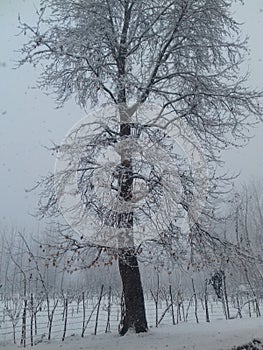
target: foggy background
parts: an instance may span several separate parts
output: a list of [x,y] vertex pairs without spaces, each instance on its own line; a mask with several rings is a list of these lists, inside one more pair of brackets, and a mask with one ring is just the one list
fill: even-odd
[[[48,95],[34,87],[40,71],[28,65],[18,69],[14,69],[20,57],[18,50],[27,39],[22,35],[18,36],[18,12],[20,14],[22,21],[35,24],[36,20],[35,12],[38,1],[28,0],[0,0],[0,38],[1,42],[0,61],[0,199],[0,226],[14,226],[32,229],[38,226],[37,220],[30,215],[35,211],[38,199],[37,193],[28,193],[24,190],[31,188],[43,176],[54,169],[55,159],[45,147],[52,146],[52,141],[59,144],[67,132],[85,113],[71,100],[61,109],[56,109],[55,96]],[[263,0],[245,0],[244,5],[237,4],[233,9],[236,19],[243,23],[243,32],[250,37],[249,41],[250,55],[249,61],[244,64],[244,69],[251,72],[250,82],[251,86],[263,89]],[[255,136],[245,148],[226,151],[223,158],[226,162],[225,169],[232,173],[242,171],[237,183],[242,183],[253,177],[262,179],[263,171],[263,124],[250,131]]]

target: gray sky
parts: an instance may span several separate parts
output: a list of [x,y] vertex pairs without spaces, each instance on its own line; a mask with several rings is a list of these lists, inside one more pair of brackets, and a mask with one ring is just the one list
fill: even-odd
[[[18,13],[28,22],[34,23],[34,5],[39,1],[25,0],[0,0],[0,38],[1,42],[0,63],[0,199],[0,226],[4,224],[21,227],[30,227],[35,226],[35,220],[29,214],[33,212],[38,200],[36,193],[26,193],[25,189],[33,186],[35,182],[54,168],[54,159],[44,147],[51,145],[51,140],[59,143],[73,124],[85,115],[73,102],[67,103],[63,109],[57,110],[52,96],[47,96],[39,90],[33,88],[39,73],[31,66],[26,66],[14,71],[15,61],[19,59],[19,55],[16,51],[24,40],[23,36],[17,36]],[[236,17],[239,21],[244,22],[243,29],[250,36],[249,45],[251,52],[251,57],[246,66],[251,70],[250,85],[256,87],[263,88],[263,0],[245,0],[244,6],[236,6]],[[227,169],[233,172],[241,171],[240,181],[247,181],[251,176],[262,177],[263,173],[263,124],[252,131],[256,135],[246,148],[228,151],[225,155]]]

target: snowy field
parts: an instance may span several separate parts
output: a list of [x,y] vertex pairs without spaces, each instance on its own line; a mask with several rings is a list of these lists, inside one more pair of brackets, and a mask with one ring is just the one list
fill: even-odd
[[[62,305],[58,305],[54,316],[51,341],[47,340],[47,330],[48,326],[46,310],[44,303],[42,311],[38,313],[37,322],[38,335],[34,335],[35,350],[42,350],[58,349],[69,350],[75,349],[114,350],[120,349],[131,350],[147,349],[202,350],[228,350],[249,342],[256,338],[263,340],[263,317],[256,317],[252,306],[248,309],[248,302],[242,310],[242,318],[237,318],[237,312],[233,304],[230,308],[231,320],[225,320],[221,302],[210,300],[209,309],[210,323],[205,322],[205,313],[201,302],[198,303],[198,317],[199,323],[196,323],[193,304],[185,300],[185,309],[178,321],[178,311],[175,307],[175,317],[176,325],[172,325],[172,315],[170,311],[166,313],[158,327],[155,327],[156,313],[153,302],[147,299],[146,304],[149,329],[149,333],[144,335],[128,334],[124,337],[120,337],[117,330],[120,314],[119,304],[115,301],[111,303],[110,330],[105,334],[105,329],[107,317],[107,298],[105,297],[101,302],[99,313],[96,307],[96,300],[89,299],[86,311],[86,317],[92,316],[86,329],[84,338],[80,337],[83,319],[83,313],[80,305],[73,301],[68,308],[67,330],[65,340],[62,342],[62,335],[64,331],[65,319],[63,319],[63,310]],[[0,349],[13,350],[20,348],[21,326],[20,321],[16,326],[16,340],[17,344],[13,344],[12,337],[12,331],[8,316],[3,313],[0,322]],[[30,349],[30,316],[27,320],[26,347]],[[167,304],[163,301],[159,303],[158,317],[160,321]],[[96,337],[94,333],[94,326],[97,322]],[[263,349],[263,347],[249,348],[250,350]]]
[[[115,333],[101,334],[95,336],[93,335],[82,338],[78,336],[67,337],[64,342],[58,341],[44,342],[37,345],[36,350],[51,350],[55,349],[70,350],[81,350],[85,349],[100,350],[116,350],[120,349],[131,350],[137,350],[142,349],[146,350],[155,349],[162,350],[166,349],[181,350],[226,350],[231,349],[235,346],[244,344],[255,338],[263,338],[263,318],[246,318],[230,320],[219,320],[208,323],[201,323],[197,324],[191,323],[182,323],[175,326],[169,326],[165,325],[158,328],[151,327],[149,333],[144,335],[128,334],[122,338]],[[20,348],[18,346],[0,342],[0,349],[13,350]]]
[[[72,338],[81,336],[85,323],[84,337],[86,341],[95,334],[99,337],[104,336],[103,338],[108,339],[106,333],[117,334],[121,313],[120,300],[117,298],[112,298],[109,305],[108,295],[105,295],[98,305],[98,297],[85,299],[85,311],[83,303],[80,299],[78,304],[74,299],[66,305],[64,300],[59,299],[50,301],[50,312],[54,311],[50,336],[50,340],[61,341],[63,337]],[[197,319],[195,313],[195,305],[192,299],[188,300],[186,299],[179,305],[175,303],[173,311],[169,304],[169,300],[159,300],[157,311],[154,302],[150,299],[146,299],[146,308],[148,325],[152,331],[153,336],[158,335],[159,330],[155,331],[157,321],[160,329],[171,330],[175,337],[177,330],[182,330],[191,328],[197,332],[207,327],[212,331],[215,324],[222,325],[225,323],[217,323],[226,319],[222,302],[213,300],[211,297],[208,304],[210,324],[205,323],[206,319],[204,303],[198,300],[197,309]],[[20,344],[22,327],[23,307],[23,299],[18,299],[11,302],[0,303],[0,349],[2,344],[12,343],[15,339],[17,344]],[[33,308],[27,305],[26,330],[25,334],[26,342],[29,347],[31,342],[39,347],[39,343],[49,339],[49,323],[47,304],[43,301],[40,308],[37,303],[33,304]],[[244,326],[258,321],[253,303],[248,303],[245,298],[242,302],[241,314]],[[240,317],[237,312],[234,301],[229,304],[229,310],[231,319],[227,325],[236,324],[236,319]],[[176,324],[175,328],[169,328],[172,324]],[[32,310],[35,311],[35,317],[32,317]],[[199,325],[195,326],[198,320]]]

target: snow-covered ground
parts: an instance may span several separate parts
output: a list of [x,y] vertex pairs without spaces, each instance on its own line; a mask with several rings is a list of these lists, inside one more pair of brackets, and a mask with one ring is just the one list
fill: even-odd
[[[235,346],[247,343],[255,338],[263,338],[263,317],[259,318],[248,318],[228,320],[218,320],[211,323],[201,323],[197,324],[189,323],[184,323],[174,326],[160,326],[160,328],[150,328],[148,334],[139,335],[131,334],[121,337],[115,333],[85,336],[85,338],[74,336],[68,338],[63,342],[59,341],[43,342],[39,344],[34,348],[37,350],[51,350],[55,349],[70,350],[80,350],[84,349],[97,350],[116,350],[120,349],[131,350],[138,350],[142,349],[146,350],[155,349],[162,350],[166,349],[181,350],[228,350]],[[8,343],[1,343],[0,339],[0,349],[9,350],[17,350],[19,346]]]

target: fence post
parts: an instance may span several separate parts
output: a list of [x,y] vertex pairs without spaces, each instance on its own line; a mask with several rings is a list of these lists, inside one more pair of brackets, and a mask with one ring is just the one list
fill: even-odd
[[110,332],[110,322],[111,306],[111,285],[109,288],[108,302],[107,311],[107,322],[106,326],[105,333]]
[[206,318],[206,322],[210,322],[209,314],[208,301],[208,291],[207,289],[208,285],[208,281],[209,280],[205,279],[205,284],[204,295],[205,311]]
[[94,333],[96,336],[97,332],[98,322],[100,307],[101,302],[103,294],[104,285],[102,285],[101,288],[99,299],[97,309],[96,317],[95,326]]
[[177,324],[175,322],[174,308],[174,304],[172,292],[172,287],[170,283],[169,288],[170,299],[171,305],[172,321],[173,325]]
[[63,332],[62,341],[66,340],[65,339],[67,326],[68,314],[68,298],[66,297],[64,305],[64,328]]
[[195,287],[193,278],[192,277],[192,281],[193,295],[194,299],[195,313],[196,322],[199,323],[198,314],[198,310],[197,297]]
[[30,320],[30,334],[31,346],[35,345],[34,344],[33,337],[34,332],[33,334],[34,317],[34,304],[33,293],[31,293],[30,300],[31,315]]
[[82,292],[82,304],[83,314],[82,329],[81,337],[84,337],[85,328],[86,318],[86,314],[85,299],[85,294],[86,293]]
[[24,307],[22,317],[22,331],[20,345],[24,347],[26,347],[26,316],[27,304],[27,300],[25,297],[24,303]]

